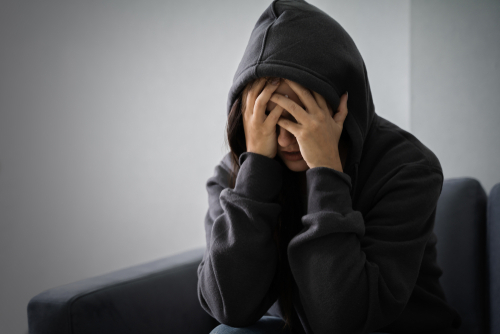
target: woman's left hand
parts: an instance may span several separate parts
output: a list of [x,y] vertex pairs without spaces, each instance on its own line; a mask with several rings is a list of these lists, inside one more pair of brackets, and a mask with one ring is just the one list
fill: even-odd
[[280,94],[274,93],[269,99],[287,110],[297,121],[297,123],[281,118],[276,123],[295,136],[298,142],[301,154],[309,168],[320,167],[328,167],[343,172],[338,146],[340,138],[343,128],[343,124],[348,112],[347,105],[347,92],[341,96],[338,112],[332,117],[325,99],[318,93],[310,91],[298,83],[285,79],[284,80],[298,96],[307,109],[305,110],[292,100]]

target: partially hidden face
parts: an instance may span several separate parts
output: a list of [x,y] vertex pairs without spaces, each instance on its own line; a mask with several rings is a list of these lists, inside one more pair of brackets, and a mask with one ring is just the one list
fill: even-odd
[[[277,153],[278,155],[290,170],[300,172],[309,169],[307,164],[300,154],[300,150],[298,143],[294,135],[279,125],[277,125],[277,133],[278,149]],[[286,95],[306,111],[306,108],[292,88],[282,79],[279,86],[274,92],[282,95]],[[280,116],[293,122],[297,123],[296,119],[285,109]],[[276,103],[269,101],[267,105],[266,112],[267,115],[273,110],[276,105]],[[297,155],[289,154],[286,152],[299,152]],[[327,101],[331,116],[333,111]]]

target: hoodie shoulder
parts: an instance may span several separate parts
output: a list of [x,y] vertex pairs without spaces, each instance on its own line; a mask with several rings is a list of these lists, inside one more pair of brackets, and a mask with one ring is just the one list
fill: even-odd
[[229,153],[225,154],[221,161],[220,160],[219,166],[223,168],[229,173],[233,170],[233,164],[231,158],[231,152],[227,152]]
[[375,163],[383,163],[384,168],[392,170],[407,165],[417,165],[430,168],[442,175],[442,168],[439,160],[435,153],[412,134],[386,119],[376,114],[376,119],[366,138],[363,157],[360,167],[364,164],[372,165]]
[[[215,187],[219,192],[221,191],[220,187],[224,189],[229,187],[230,177],[231,177],[232,165],[231,161],[230,152],[224,156],[218,164],[214,167],[212,176],[207,180],[206,185],[207,189]],[[216,196],[219,197],[219,195]]]

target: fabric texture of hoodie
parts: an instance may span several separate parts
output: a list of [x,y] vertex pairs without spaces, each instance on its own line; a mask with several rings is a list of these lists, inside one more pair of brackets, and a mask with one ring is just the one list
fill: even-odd
[[[228,115],[235,100],[249,82],[260,77],[272,76],[290,79],[322,95],[336,112],[343,92],[349,91],[348,113],[342,128],[350,144],[343,172],[325,167],[307,169],[307,201],[297,232],[288,243],[287,256],[294,281],[293,304],[294,333],[320,334],[409,333],[456,333],[461,324],[461,317],[447,302],[439,281],[442,271],[437,263],[436,236],[433,231],[436,209],[443,182],[442,168],[436,155],[413,135],[376,114],[364,61],[349,34],[329,15],[304,0],[278,0],[271,3],[256,22],[228,95],[227,108]],[[234,327],[248,327],[265,315],[281,316],[276,285],[278,254],[272,235],[282,209],[278,202],[278,196],[289,171],[277,156],[273,159],[251,152],[244,152],[239,157],[239,168],[234,189],[229,188],[229,179],[232,168],[230,153],[225,155],[206,184],[209,207],[205,217],[206,251],[198,269],[198,298],[203,309],[221,323]]]

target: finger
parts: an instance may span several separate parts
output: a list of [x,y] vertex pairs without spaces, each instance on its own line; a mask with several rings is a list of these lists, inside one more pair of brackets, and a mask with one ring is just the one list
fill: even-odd
[[290,113],[300,124],[304,124],[307,120],[307,113],[302,107],[292,100],[282,95],[277,93],[273,93],[270,99],[270,101],[274,102],[282,107]]
[[254,114],[253,113],[253,112],[255,101],[257,97],[266,83],[266,77],[262,77],[255,80],[247,86],[248,88],[246,101],[245,105],[245,109],[248,109],[248,115]]
[[348,97],[346,92],[341,96],[340,103],[338,108],[338,112],[334,115],[334,119],[336,123],[342,125],[343,127],[343,124],[348,113],[347,105],[347,101]]
[[264,122],[264,125],[267,127],[275,127],[279,118],[280,118],[282,113],[284,109],[280,106],[277,103],[276,105],[273,109],[269,114]]
[[283,118],[279,118],[281,119],[278,119],[277,124],[285,129],[294,135],[294,137],[298,138],[299,133],[300,129],[300,125],[289,120]]
[[311,113],[317,112],[319,108],[319,106],[310,90],[295,82],[287,79],[284,79],[287,84],[292,88],[299,98],[302,103],[307,109],[308,112]]
[[[270,78],[267,82],[262,92],[260,93],[255,102],[254,109],[254,113],[258,113],[257,114],[260,120],[264,121],[265,115],[264,117],[267,107],[267,105],[271,96],[275,90],[279,87],[281,80],[281,78]],[[278,82],[276,84],[271,81],[275,79],[278,79]]]
[[332,111],[328,105],[326,101],[322,95],[314,91],[312,91],[316,101],[318,105],[321,109],[325,111],[329,111],[330,115],[332,115]]

